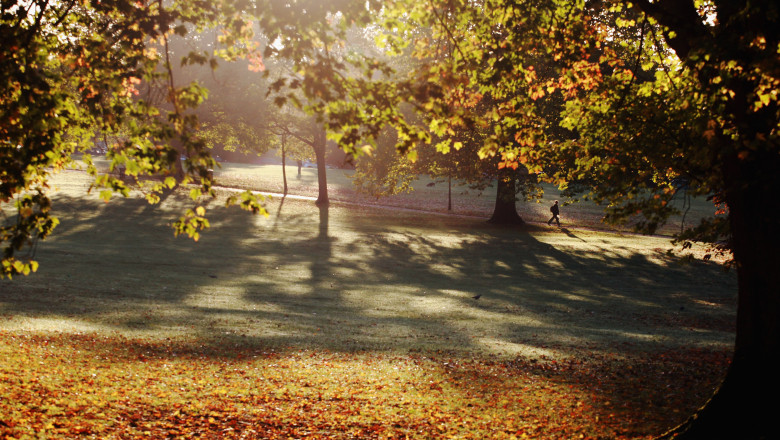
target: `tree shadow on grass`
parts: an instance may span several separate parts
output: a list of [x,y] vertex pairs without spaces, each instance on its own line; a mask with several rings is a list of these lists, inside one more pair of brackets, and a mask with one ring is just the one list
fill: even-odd
[[660,346],[725,345],[731,339],[735,282],[711,263],[678,266],[662,254],[650,255],[566,233],[554,235],[542,228],[500,228],[480,221],[358,208],[315,208],[310,202],[288,201],[272,221],[233,210],[213,210],[211,231],[206,231],[199,242],[174,237],[168,224],[177,217],[176,207],[186,203],[180,195],[171,196],[163,206],[151,208],[142,200],[112,200],[109,204],[61,194],[56,201],[63,222],[54,237],[39,247],[40,274],[0,282],[0,328],[34,328],[49,325],[65,331],[113,331],[140,336],[177,336],[224,344],[324,349],[336,351],[377,350],[387,351],[446,350],[515,356],[552,356],[583,348],[607,351],[622,343],[650,351]]

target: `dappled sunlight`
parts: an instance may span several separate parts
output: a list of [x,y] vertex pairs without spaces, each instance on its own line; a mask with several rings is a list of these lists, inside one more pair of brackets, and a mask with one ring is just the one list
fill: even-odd
[[446,295],[463,300],[467,300],[473,296],[470,292],[462,290],[446,289],[440,289],[437,291],[441,294]]
[[512,357],[535,358],[557,359],[561,357],[561,353],[555,350],[543,348],[536,345],[509,342],[505,339],[490,337],[480,337],[475,340],[476,343],[482,346],[484,351],[494,353],[501,353]]
[[512,268],[509,263],[508,263],[501,261],[495,261],[494,263],[497,268],[507,270],[507,271],[512,270]]
[[2,320],[2,329],[10,331],[41,333],[109,333],[113,332],[113,327],[109,325],[101,325],[85,320],[63,317],[59,316],[55,317],[32,317],[14,316]]
[[195,338],[234,337],[243,343],[280,346],[323,347],[333,350],[363,350],[400,351],[442,348],[450,350],[512,356],[534,352],[530,347],[562,357],[584,345],[606,351],[619,340],[650,351],[662,346],[728,346],[732,344],[735,280],[712,264],[677,265],[660,250],[670,246],[664,238],[608,234],[592,231],[555,232],[493,227],[481,221],[451,217],[428,218],[414,213],[332,207],[324,213],[303,200],[271,201],[272,219],[253,217],[237,210],[212,210],[212,227],[198,242],[174,237],[166,222],[187,199],[176,195],[167,198],[153,215],[137,214],[148,206],[143,200],[121,199],[106,203],[71,197],[65,190],[57,205],[66,212],[61,231],[39,247],[40,274],[12,281],[21,294],[10,294],[8,280],[0,283],[0,329],[32,330],[56,325],[57,319],[74,331],[118,332],[122,334]]
[[422,316],[426,316],[446,318],[456,318],[460,317],[467,318],[483,318],[488,316],[476,307],[464,306],[463,301],[437,295],[429,297],[421,297],[409,302],[408,307],[412,312],[416,312]]
[[543,255],[538,257],[541,264],[545,266],[549,269],[554,269],[565,270],[566,266],[564,263],[557,259],[553,256],[549,255]]
[[431,272],[435,274],[440,276],[456,278],[462,274],[460,270],[448,264],[433,263],[429,265],[429,267]]
[[238,287],[234,286],[226,287],[221,286],[216,288],[212,287],[203,287],[182,299],[182,304],[195,308],[206,309],[213,309],[248,310],[256,309],[256,304],[245,300],[245,292],[243,287]]
[[589,293],[585,288],[580,292],[576,291],[564,292],[554,292],[560,299],[565,301],[570,305],[566,306],[566,310],[573,309],[581,310],[584,308],[594,305],[598,305],[600,298],[598,297],[589,297]]

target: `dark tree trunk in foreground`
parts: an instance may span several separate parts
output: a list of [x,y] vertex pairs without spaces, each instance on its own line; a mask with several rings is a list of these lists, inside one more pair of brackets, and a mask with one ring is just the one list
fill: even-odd
[[[735,155],[727,162],[724,173],[729,190],[726,194],[732,238],[732,246],[737,267],[738,285],[737,324],[734,356],[726,376],[716,393],[697,413],[681,426],[666,434],[663,438],[690,439],[774,439],[780,433],[776,420],[780,390],[780,375],[777,370],[780,357],[780,226],[780,210],[774,201],[780,192],[780,184],[774,174],[780,167],[780,158],[766,151],[764,156],[749,161],[741,160]],[[751,180],[755,183],[750,185],[743,184]]]
[[[777,197],[780,192],[778,141],[776,135],[778,104],[772,100],[759,111],[753,111],[756,87],[755,78],[747,74],[730,76],[721,84],[720,63],[735,62],[744,67],[742,73],[760,69],[776,78],[778,34],[776,3],[766,1],[744,2],[716,2],[718,24],[708,29],[704,24],[692,1],[665,0],[654,2],[639,0],[639,7],[675,33],[667,35],[668,41],[681,59],[693,57],[688,63],[697,74],[703,92],[713,96],[727,89],[731,98],[719,110],[730,133],[719,132],[711,147],[715,168],[721,170],[724,187],[723,193],[728,209],[732,248],[738,280],[737,323],[733,360],[720,387],[709,401],[685,423],[663,437],[679,439],[778,439],[777,413],[780,384],[777,362],[780,358],[780,219]],[[766,42],[766,50],[753,45],[751,35],[760,35]],[[708,64],[696,64],[704,53],[710,58]]]
[[497,181],[497,190],[496,201],[493,214],[489,220],[489,223],[509,225],[514,225],[523,224],[524,222],[517,212],[516,207],[516,182],[513,176],[507,175],[512,173],[501,173]]
[[325,129],[317,130],[314,136],[313,148],[315,153],[318,175],[318,197],[315,203],[316,205],[321,207],[328,206],[329,202],[327,186],[326,161],[325,157],[327,141]]

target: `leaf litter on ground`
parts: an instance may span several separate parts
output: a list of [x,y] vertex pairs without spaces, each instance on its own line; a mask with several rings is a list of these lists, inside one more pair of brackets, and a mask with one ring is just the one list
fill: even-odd
[[705,401],[728,366],[729,352],[704,349],[674,350],[658,353],[631,352],[630,347],[617,347],[613,355],[584,350],[566,359],[504,359],[487,356],[468,358],[448,352],[410,352],[406,355],[371,352],[339,352],[270,348],[177,340],[154,341],[90,334],[65,334],[31,335],[2,331],[0,337],[0,439],[41,438],[172,438],[267,439],[296,438],[319,439],[378,438],[547,439],[645,439],[668,429],[670,421],[679,422]]

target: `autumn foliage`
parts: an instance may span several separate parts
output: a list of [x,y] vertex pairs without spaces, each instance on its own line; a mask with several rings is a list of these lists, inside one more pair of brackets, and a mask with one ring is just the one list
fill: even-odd
[[624,439],[651,438],[701,405],[727,368],[729,353],[697,349],[651,353],[635,352],[630,345],[615,347],[615,353],[583,352],[564,360],[538,360],[465,357],[456,353],[329,352],[255,346],[226,341],[142,340],[84,334],[33,335],[1,332],[0,345],[0,439],[41,438],[195,438],[234,439],[461,438]]

